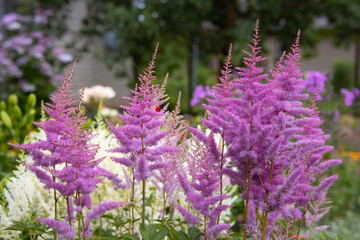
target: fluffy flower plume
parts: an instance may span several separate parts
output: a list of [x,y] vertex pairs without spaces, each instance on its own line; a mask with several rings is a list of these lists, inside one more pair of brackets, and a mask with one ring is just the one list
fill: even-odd
[[153,171],[158,169],[165,168],[168,166],[162,159],[163,154],[176,151],[176,148],[162,144],[162,140],[169,134],[170,130],[164,131],[161,128],[165,126],[166,116],[166,106],[161,109],[159,109],[168,99],[164,94],[164,90],[157,84],[152,84],[156,79],[154,72],[155,62],[157,50],[157,46],[152,59],[142,75],[139,76],[140,85],[135,87],[135,90],[132,90],[133,96],[126,99],[130,101],[129,106],[121,106],[124,110],[124,114],[119,114],[119,118],[124,122],[124,125],[117,127],[107,121],[111,130],[120,143],[120,148],[110,149],[110,152],[127,154],[127,157],[112,157],[114,161],[131,168],[134,169],[134,176],[138,181],[149,178],[153,175]]
[[[35,124],[46,133],[46,139],[25,145],[15,145],[15,147],[25,150],[33,157],[33,163],[23,163],[45,184],[45,188],[52,188],[58,192],[67,199],[67,216],[69,223],[61,223],[68,224],[71,229],[72,209],[74,207],[69,205],[74,202],[76,211],[81,215],[83,207],[91,208],[91,200],[89,195],[96,190],[97,184],[102,183],[105,177],[112,181],[115,188],[124,187],[120,179],[114,174],[98,166],[103,159],[94,159],[100,146],[87,143],[92,139],[91,131],[85,128],[84,125],[87,121],[82,106],[83,90],[76,107],[73,107],[74,102],[74,96],[70,94],[72,87],[71,82],[75,63],[70,72],[66,74],[62,83],[55,94],[50,97],[52,103],[47,103],[44,107],[45,112],[49,115],[50,119]],[[43,224],[51,223],[51,226],[57,231],[59,221],[48,219]],[[65,229],[62,225],[60,229]]]
[[[241,197],[244,201],[245,208],[244,212],[246,229],[250,235],[255,236],[269,235],[277,217],[299,216],[299,212],[295,210],[290,213],[287,207],[292,204],[307,205],[311,199],[316,199],[319,194],[325,192],[334,180],[335,176],[329,178],[317,187],[313,185],[317,175],[331,166],[341,163],[341,160],[332,160],[328,162],[322,160],[323,154],[331,151],[332,147],[324,145],[329,136],[325,135],[319,127],[322,122],[316,111],[316,100],[308,107],[303,105],[302,101],[308,99],[308,94],[302,93],[304,90],[303,75],[299,69],[300,50],[299,45],[300,31],[289,53],[285,52],[269,75],[264,73],[264,68],[258,65],[266,59],[260,56],[259,35],[257,23],[253,40],[249,46],[250,51],[243,51],[248,56],[243,59],[245,67],[237,68],[240,78],[231,79],[230,50],[219,84],[213,89],[217,98],[208,100],[204,107],[208,110],[207,119],[202,119],[204,126],[221,135],[227,150],[221,152],[220,163],[225,165],[228,160],[232,167],[223,169],[223,173],[229,176],[233,184],[238,184],[242,190]],[[189,129],[204,142],[204,136],[194,129]],[[257,219],[250,214],[255,211],[260,213],[261,217]]]
[[74,229],[69,225],[68,224],[58,220],[42,218],[37,218],[38,221],[46,225],[51,227],[56,231],[59,233],[59,239],[74,239],[75,235],[76,234]]
[[184,173],[185,171],[183,164],[184,164],[185,154],[187,141],[185,140],[186,128],[183,117],[180,113],[180,103],[181,91],[178,98],[177,104],[174,110],[170,112],[166,121],[165,128],[171,132],[164,138],[165,145],[180,149],[175,153],[167,153],[163,155],[164,160],[169,166],[166,168],[159,169],[159,171],[155,173],[153,183],[162,196],[165,202],[172,202],[173,199],[177,197],[177,193],[180,187],[180,186],[177,180],[176,173]]
[[187,155],[188,167],[191,168],[189,176],[185,176],[181,173],[177,174],[181,186],[187,198],[187,202],[191,203],[191,208],[201,215],[198,217],[178,205],[177,206],[180,212],[190,224],[198,224],[204,217],[205,239],[214,239],[219,235],[221,231],[231,228],[229,224],[218,224],[217,219],[221,212],[230,207],[229,205],[222,205],[218,203],[230,197],[229,195],[217,194],[220,179],[219,176],[219,169],[217,165],[219,155],[213,142],[214,139],[212,134],[209,135],[207,144],[205,145],[195,138],[190,146],[189,145],[190,150]]

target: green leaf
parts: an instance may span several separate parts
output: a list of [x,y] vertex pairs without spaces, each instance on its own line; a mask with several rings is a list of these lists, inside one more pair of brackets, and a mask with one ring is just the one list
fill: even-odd
[[171,240],[182,240],[182,238],[181,238],[179,233],[171,226],[169,226],[170,234],[168,235]]
[[124,239],[127,240],[139,240],[139,238],[135,236],[128,233],[124,234],[122,234],[122,237],[126,238]]
[[342,238],[337,234],[336,233],[335,240],[342,240]]
[[169,232],[167,228],[165,227],[161,229],[157,232],[155,234],[152,239],[155,240],[163,240],[165,237]]
[[200,236],[202,235],[202,232],[198,229],[193,226],[188,229],[189,239],[192,240],[200,240]]
[[146,227],[140,226],[139,230],[143,240],[152,240],[152,238],[155,234],[158,228],[159,227],[153,224],[149,224],[149,225],[144,226]]
[[181,240],[189,240],[189,236],[184,232],[183,231],[179,231],[179,235]]
[[329,236],[325,233],[324,232],[320,232],[320,239],[323,240],[329,240]]

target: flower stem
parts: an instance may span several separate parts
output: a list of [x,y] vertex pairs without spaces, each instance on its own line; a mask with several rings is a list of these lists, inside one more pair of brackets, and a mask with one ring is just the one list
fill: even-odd
[[297,238],[299,238],[301,228],[305,217],[306,211],[306,207],[304,207],[302,216],[299,227],[297,234]]
[[204,216],[204,240],[208,240],[207,231],[207,223],[206,216]]
[[146,179],[143,179],[142,182],[142,188],[143,186],[142,193],[143,198],[142,201],[142,226],[145,227],[145,199],[146,183]]
[[[267,225],[268,215],[268,211],[266,210],[263,218],[262,229],[262,240],[264,240],[266,239],[267,231]],[[271,162],[270,175],[269,181],[269,185],[271,185],[273,177],[273,172],[274,162],[272,158]],[[266,192],[267,199],[268,199],[269,193],[268,189]],[[266,204],[268,204],[268,200],[266,200]]]
[[163,214],[162,219],[164,225],[165,222],[166,208],[166,192],[164,187],[163,192]]
[[[58,201],[56,191],[54,188],[54,202],[55,220],[58,220],[58,208],[57,210]],[[57,240],[58,239],[57,232],[58,231],[54,230],[54,240]],[[55,183],[55,178],[53,175],[53,180]],[[55,165],[54,168],[55,170]]]
[[[135,181],[134,172],[134,168],[131,168],[132,172],[132,180],[131,197],[130,202],[133,202],[134,203],[135,187]],[[134,234],[134,223],[135,215],[134,210],[134,206],[132,203],[131,208],[131,225],[130,230],[131,228],[131,234]]]
[[80,217],[81,219],[82,227],[84,236],[84,240],[88,239],[87,238],[86,233],[86,229],[84,221],[84,219],[82,211],[82,201],[81,196],[79,190],[77,194],[78,195],[79,203],[80,208],[81,206],[81,211],[79,213],[79,223],[78,221],[79,227],[79,233],[81,229],[80,226]]
[[248,158],[247,176],[247,180],[246,195],[245,202],[244,219],[244,225],[243,236],[243,240],[246,240],[247,238],[246,232],[245,229],[247,222],[249,206],[248,201],[249,203],[249,198],[250,182],[251,178],[250,173],[250,161]]
[[[224,132],[223,130],[221,137],[221,157],[220,162],[221,160],[220,167],[220,181],[219,185],[220,191],[220,196],[224,195],[223,194],[223,176],[222,171],[224,163],[223,164],[224,158],[224,149],[225,145],[224,136]],[[217,221],[217,225],[219,225],[220,219],[221,212],[218,216]],[[220,207],[222,204],[222,199],[219,204]]]

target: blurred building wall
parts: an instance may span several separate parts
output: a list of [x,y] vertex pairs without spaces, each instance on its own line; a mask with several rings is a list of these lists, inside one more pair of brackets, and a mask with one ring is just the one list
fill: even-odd
[[[321,41],[317,46],[315,52],[314,57],[308,58],[303,58],[300,65],[303,72],[314,71],[327,72],[331,72],[334,61],[341,59],[343,60],[354,61],[355,55],[355,47],[352,43],[348,48],[342,47],[335,47],[333,38],[326,38]],[[268,58],[269,65],[273,65],[276,62],[275,51],[274,51],[277,47],[276,41],[275,37],[267,37],[266,47],[270,50],[270,54]],[[300,47],[301,49],[301,42]]]
[[[127,78],[116,77],[115,71],[110,69],[101,59],[101,57],[104,53],[103,38],[95,38],[90,41],[88,48],[89,51],[85,53],[74,53],[73,55],[78,58],[78,63],[75,70],[74,77],[74,85],[75,91],[79,91],[82,87],[84,82],[86,81],[86,86],[89,87],[96,85],[111,86],[116,93],[116,96],[106,102],[106,106],[115,108],[121,104],[125,104],[128,102],[122,98],[129,95],[128,82]],[[80,32],[82,20],[86,14],[86,0],[76,0],[70,2],[71,6],[68,8],[72,11],[68,14],[67,21],[68,33],[58,40],[56,44],[60,47],[64,47],[71,53],[72,49],[69,45],[76,49],[84,43],[85,39],[80,39],[76,33]],[[126,62],[127,67],[130,68],[130,62]]]

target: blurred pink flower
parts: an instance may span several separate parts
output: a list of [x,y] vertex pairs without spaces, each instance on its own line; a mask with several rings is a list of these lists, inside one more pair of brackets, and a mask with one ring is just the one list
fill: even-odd
[[322,98],[321,93],[325,92],[325,83],[327,80],[327,78],[323,73],[315,71],[310,71],[309,73],[308,71],[307,77],[304,82],[304,85],[307,89],[307,91],[315,94],[318,93],[318,100],[322,100]]
[[342,90],[341,88],[341,92],[345,97],[344,102],[346,106],[351,106],[356,97],[359,95],[359,89],[357,88],[355,88],[351,91],[348,90],[343,88]]

